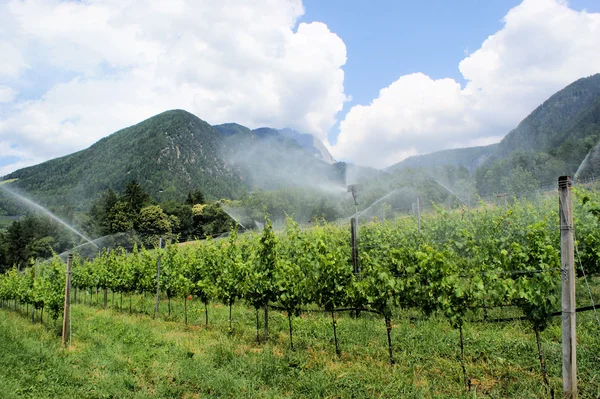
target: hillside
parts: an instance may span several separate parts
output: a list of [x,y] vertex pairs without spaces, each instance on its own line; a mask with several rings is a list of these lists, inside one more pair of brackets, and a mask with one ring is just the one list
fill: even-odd
[[55,206],[67,203],[83,206],[98,193],[110,187],[120,192],[129,181],[136,179],[155,200],[184,197],[190,190],[201,188],[208,198],[237,197],[244,188],[241,174],[219,155],[224,143],[223,135],[199,118],[185,111],[174,110],[165,112],[104,138],[85,150],[10,173],[5,179],[18,178],[13,185],[47,205]]
[[524,150],[547,151],[557,147],[567,140],[577,138],[581,138],[586,134],[585,127],[591,114],[597,113],[597,106],[600,99],[600,73],[592,76],[579,79],[553,95],[536,109],[520,123],[515,129],[508,133],[500,143],[499,150],[501,155],[506,156],[518,149]]
[[[320,142],[309,135],[303,135],[290,129],[278,130],[269,128],[251,129],[234,123],[212,126],[182,109],[165,112],[105,137],[87,149],[34,166],[18,170],[4,177],[4,179],[19,179],[11,185],[44,205],[69,211],[85,209],[99,193],[109,188],[119,192],[132,180],[136,180],[158,202],[174,199],[183,200],[188,192],[200,189],[208,199],[239,198],[248,190],[269,190],[290,187],[311,187],[315,185],[343,181],[340,171],[322,159],[321,153],[313,144],[317,141],[332,161],[331,156]],[[2,207],[5,214],[14,214],[13,203],[5,199]]]
[[451,149],[422,155],[412,156],[385,169],[390,172],[405,168],[433,168],[443,166],[462,166],[471,172],[497,154],[498,144],[494,144],[486,146]]
[[443,166],[458,166],[466,168],[470,173],[475,175],[480,194],[485,194],[500,190],[511,191],[509,182],[515,173],[519,175],[525,187],[531,188],[541,185],[553,184],[559,174],[574,174],[587,154],[600,140],[600,73],[576,81],[556,93],[549,98],[522,121],[497,144],[487,146],[446,150],[423,155],[410,157],[388,168],[387,171],[397,171],[407,168],[433,168]]
[[335,164],[335,160],[320,140],[309,134],[304,134],[290,128],[276,129],[264,127],[252,130],[258,137],[263,138],[269,136],[276,136],[280,135],[284,137],[292,140],[298,144],[304,149],[318,159],[329,164]]
[[247,187],[252,190],[256,189],[269,190],[291,187],[300,187],[313,188],[319,185],[331,183],[343,184],[343,175],[332,165],[322,160],[320,156],[313,151],[309,151],[306,147],[306,143],[298,142],[295,137],[288,134],[284,135],[282,131],[270,128],[259,128],[252,131],[238,124],[215,125],[215,129],[223,133],[225,143],[222,154],[227,161],[238,169],[243,176]]

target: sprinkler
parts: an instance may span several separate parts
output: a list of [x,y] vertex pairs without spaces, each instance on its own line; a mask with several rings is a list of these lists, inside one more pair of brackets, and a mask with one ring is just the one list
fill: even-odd
[[362,187],[362,185],[360,184],[352,184],[347,186],[347,192],[351,192],[352,194],[355,207],[355,214],[358,213],[357,208],[358,203],[357,200],[357,193]]

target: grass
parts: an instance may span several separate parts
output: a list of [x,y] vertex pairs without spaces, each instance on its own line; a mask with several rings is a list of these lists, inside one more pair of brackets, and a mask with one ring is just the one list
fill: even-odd
[[[317,398],[476,398],[546,398],[550,396],[542,382],[533,330],[526,322],[494,323],[470,322],[465,328],[467,370],[473,382],[473,388],[468,391],[463,380],[459,357],[458,333],[441,317],[426,319],[412,311],[401,312],[394,318],[392,331],[396,366],[389,365],[384,321],[375,315],[363,314],[358,320],[341,313],[338,319],[338,333],[342,354],[340,358],[335,355],[330,316],[319,313],[310,313],[294,319],[295,352],[290,350],[286,315],[275,311],[270,311],[270,342],[256,344],[255,312],[242,304],[233,307],[234,329],[229,334],[228,307],[216,304],[209,305],[210,325],[205,329],[203,305],[194,301],[188,303],[189,326],[183,324],[183,304],[181,300],[172,300],[172,318],[166,318],[167,302],[161,301],[161,318],[156,320],[144,313],[135,313],[142,308],[153,313],[153,301],[149,298],[133,297],[134,314],[128,314],[129,299],[123,298],[124,313],[118,312],[119,296],[115,294],[115,306],[109,295],[109,309],[81,304],[74,305],[72,310],[73,346],[69,349],[60,348],[59,323],[32,324],[25,314],[2,308],[0,313],[0,398]],[[579,383],[581,398],[600,398],[600,329],[592,312],[577,314]],[[555,318],[542,335],[550,382],[559,397],[561,392],[561,337],[560,318]],[[595,280],[593,287],[597,294],[599,283]]]

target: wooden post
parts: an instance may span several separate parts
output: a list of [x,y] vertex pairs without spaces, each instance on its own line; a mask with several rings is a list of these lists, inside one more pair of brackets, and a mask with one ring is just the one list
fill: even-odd
[[468,221],[471,222],[471,215],[470,198],[470,193],[468,193],[467,198]]
[[422,233],[421,232],[421,216],[420,203],[420,199],[421,198],[417,197],[416,207],[417,211],[418,230],[418,234]]
[[350,219],[351,223],[351,245],[353,269],[354,273],[357,277],[360,271],[358,261],[357,238],[357,221],[354,217]]
[[507,199],[508,193],[501,193],[503,194],[498,194],[496,195],[497,199],[502,198],[504,198],[504,210],[506,213],[507,209]]
[[70,336],[70,331],[68,331],[70,326],[70,300],[71,278],[71,272],[73,256],[72,254],[69,254],[67,260],[66,280],[65,287],[65,296],[63,317],[62,340],[62,346],[66,348],[67,338],[69,334]]
[[160,285],[160,265],[161,267],[160,260],[160,250],[162,247],[162,238],[160,238],[159,241],[159,250],[157,264],[157,274],[156,283],[157,287],[156,291],[155,310],[154,318],[156,319],[158,317],[159,307]]
[[268,300],[264,305],[264,338],[265,342],[267,342],[269,338],[268,327]]
[[562,365],[563,381],[563,398],[577,398],[576,351],[575,275],[574,264],[574,238],[572,204],[571,191],[571,176],[562,176],[558,178],[560,226],[561,234],[561,257],[562,291],[562,347],[563,361]]
[[[37,276],[38,264],[38,260],[36,257],[35,261],[33,279],[33,286],[35,286],[35,281]],[[34,322],[35,310],[35,306],[36,305],[32,304],[32,314],[31,312],[32,325]]]

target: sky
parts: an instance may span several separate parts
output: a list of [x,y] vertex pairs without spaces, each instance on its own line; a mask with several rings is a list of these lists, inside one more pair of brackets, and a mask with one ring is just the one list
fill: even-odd
[[263,0],[152,1],[144,0],[0,0],[0,175],[85,148],[113,132],[169,109],[183,108],[212,124],[235,122],[251,127],[289,127],[319,137],[336,159],[380,168],[389,166],[409,156],[443,149],[496,143],[549,96],[579,78],[600,72],[600,0],[459,0],[455,1]]

